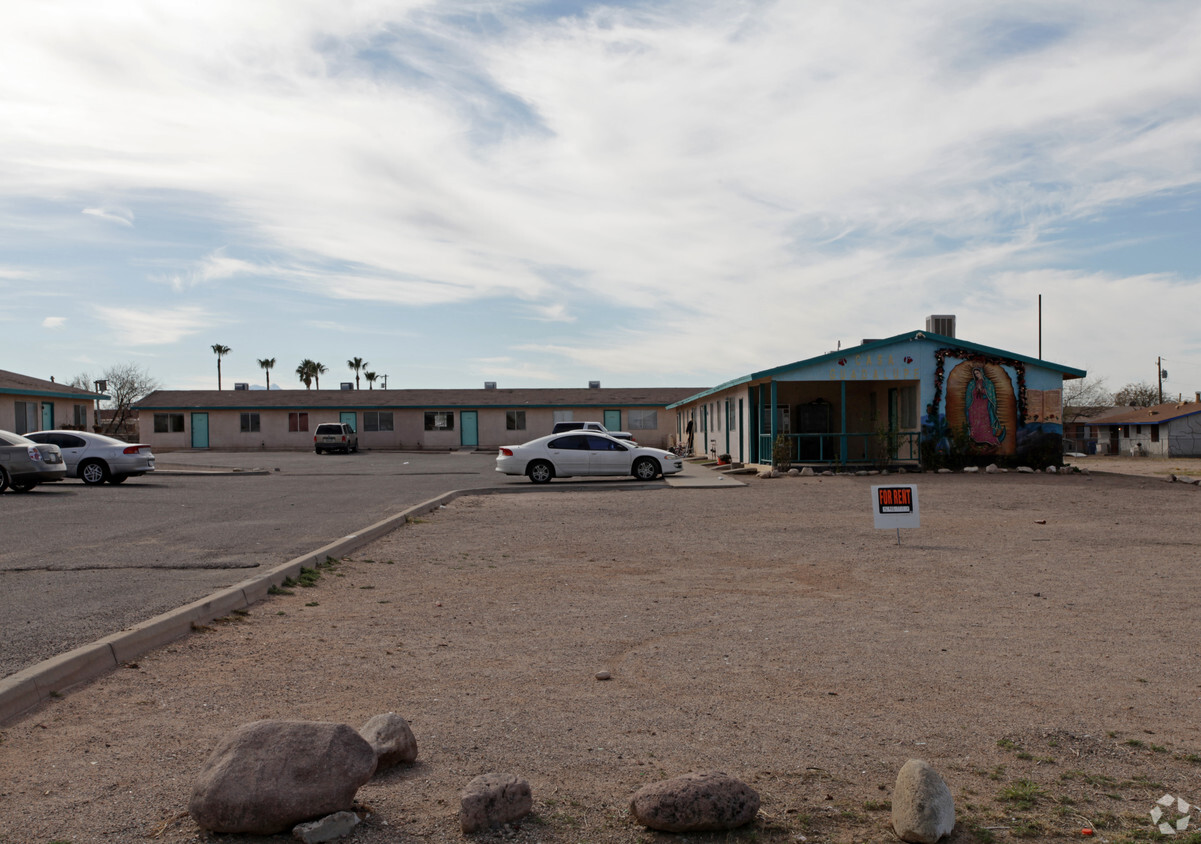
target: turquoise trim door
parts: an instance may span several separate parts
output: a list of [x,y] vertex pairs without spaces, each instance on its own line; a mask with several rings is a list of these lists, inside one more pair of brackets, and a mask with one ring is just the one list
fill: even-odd
[[208,448],[209,444],[208,413],[199,413],[193,412],[191,415],[191,448]]
[[464,447],[477,447],[479,443],[478,440],[478,411],[460,411],[460,418],[461,444]]
[[41,406],[42,430],[50,430],[54,428],[54,406],[53,402],[42,402]]
[[618,431],[622,430],[621,419],[621,410],[603,410],[603,424],[605,428],[611,431]]
[[357,418],[355,412],[340,412],[340,422],[348,425],[353,432],[357,433]]

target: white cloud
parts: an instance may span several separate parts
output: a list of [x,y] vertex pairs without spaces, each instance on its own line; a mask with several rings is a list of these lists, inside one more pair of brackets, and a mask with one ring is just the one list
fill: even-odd
[[82,213],[88,215],[129,227],[133,226],[134,215],[132,211],[126,208],[106,207],[84,208]]
[[66,318],[62,317],[55,316],[51,317],[46,317],[42,322],[42,326],[46,328],[55,329],[62,327],[66,323]]
[[203,258],[186,272],[170,276],[166,279],[173,289],[179,292],[195,286],[245,275],[262,274],[263,270],[250,262],[226,256],[224,249],[218,249]]
[[195,306],[161,309],[140,309],[97,306],[97,314],[113,333],[117,346],[139,346],[172,344],[217,324],[217,320],[203,309]]

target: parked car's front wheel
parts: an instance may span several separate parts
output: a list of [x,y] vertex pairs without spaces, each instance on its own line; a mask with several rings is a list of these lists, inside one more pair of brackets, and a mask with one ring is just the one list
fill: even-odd
[[542,484],[549,483],[554,476],[554,467],[548,462],[539,460],[531,464],[527,470],[527,474],[531,481],[536,484]]
[[654,459],[644,457],[636,461],[633,467],[633,474],[640,480],[646,481],[653,480],[659,473],[659,467]]
[[78,476],[85,484],[92,485],[102,484],[109,479],[109,471],[105,463],[99,460],[88,460],[81,464],[78,470]]
[[0,494],[8,487],[9,483],[8,477],[6,473],[3,469],[0,469]]

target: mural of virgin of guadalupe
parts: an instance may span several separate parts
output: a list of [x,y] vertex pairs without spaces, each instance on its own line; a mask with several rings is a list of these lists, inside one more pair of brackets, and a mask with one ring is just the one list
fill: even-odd
[[978,366],[972,368],[972,379],[967,386],[965,400],[968,434],[971,440],[980,445],[998,447],[1007,435],[1006,427],[998,422],[996,389],[992,381],[984,377],[982,369]]
[[971,453],[982,454],[1011,455],[1016,453],[1018,417],[1016,395],[1010,377],[1003,366],[978,360],[964,360],[947,372],[945,391],[945,412],[948,430],[963,433],[966,438],[966,447]]

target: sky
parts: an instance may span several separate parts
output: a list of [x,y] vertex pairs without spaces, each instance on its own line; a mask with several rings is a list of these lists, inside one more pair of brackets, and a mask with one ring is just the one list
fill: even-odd
[[204,2],[48,0],[11,5],[0,28],[0,369],[64,381],[134,362],[167,389],[215,389],[219,343],[223,383],[265,384],[260,360],[275,359],[271,383],[303,390],[294,370],[305,357],[327,366],[322,388],[354,379],[346,361],[359,357],[392,388],[553,387],[712,386],[735,377],[923,327],[928,314],[955,314],[961,339],[1071,366],[1115,389],[1168,371],[1166,394],[1201,391],[1201,29],[1197,0],[987,0],[847,0],[686,2],[209,0]]

